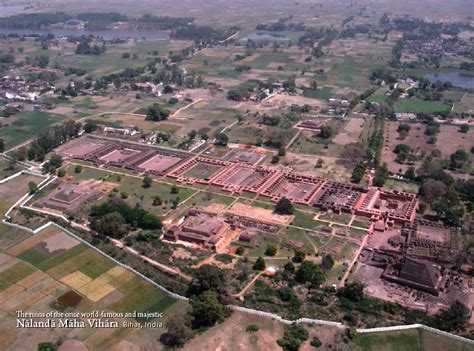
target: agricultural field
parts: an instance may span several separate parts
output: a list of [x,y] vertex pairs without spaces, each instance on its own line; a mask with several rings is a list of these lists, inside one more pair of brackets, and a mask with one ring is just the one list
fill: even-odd
[[2,128],[0,128],[0,138],[4,140],[7,148],[11,147],[27,140],[35,136],[39,132],[45,130],[52,125],[65,120],[65,116],[47,112],[38,112],[26,111],[18,114],[17,116],[9,118],[7,122],[3,122]]
[[[419,123],[410,123],[410,129],[406,135],[401,135],[397,130],[401,122],[386,121],[385,126],[385,136],[384,145],[382,151],[382,160],[387,163],[389,171],[397,173],[404,173],[411,164],[401,164],[396,161],[397,155],[394,151],[395,146],[399,144],[409,145],[412,153],[417,158],[414,163],[415,167],[420,166],[423,160],[433,152],[439,150],[441,158],[449,160],[450,155],[459,149],[463,149],[468,153],[473,145],[472,139],[474,136],[474,130],[470,129],[467,133],[461,133],[459,126],[449,125],[441,125],[434,144],[430,142],[431,136],[425,134],[426,125]],[[393,187],[394,184],[389,183],[389,187]]]
[[[66,311],[88,311],[93,310],[123,312],[163,312],[166,317],[176,302],[139,277],[54,227],[49,227],[33,237],[28,238],[1,255],[0,276],[0,292],[1,300],[0,309],[4,317],[0,325],[3,334],[2,349],[6,350],[24,348],[38,340],[55,342],[59,339],[66,340],[72,338],[79,344],[92,348],[110,347],[118,345],[126,339],[142,345],[152,345],[161,329],[136,329],[119,328],[99,329],[85,328],[78,336],[74,328],[58,329],[50,329],[33,339],[28,329],[19,330],[14,335],[10,331],[15,322],[15,311],[20,310],[46,312],[51,310]],[[121,323],[125,320],[114,318]],[[137,318],[137,322],[145,321]]]
[[400,100],[396,102],[394,108],[395,108],[395,112],[400,113],[436,113],[447,112],[451,111],[452,106],[446,104],[441,102],[429,101],[422,100],[414,98],[406,99]]

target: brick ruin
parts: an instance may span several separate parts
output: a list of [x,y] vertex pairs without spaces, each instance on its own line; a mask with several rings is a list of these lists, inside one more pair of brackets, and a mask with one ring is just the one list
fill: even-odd
[[67,183],[60,185],[57,189],[38,200],[34,205],[40,208],[45,207],[63,212],[67,214],[73,214],[80,210],[87,202],[95,200],[102,195],[102,181],[87,181],[80,184]]
[[228,237],[229,232],[232,232],[229,224],[225,222],[224,218],[215,214],[196,210],[190,210],[177,224],[167,229],[163,237],[166,240],[175,242],[182,241],[196,244],[206,249],[219,252],[228,245],[235,236]]
[[[411,222],[406,222],[397,229],[389,230],[397,235],[388,236],[387,244],[376,248],[365,249],[359,261],[371,266],[384,269],[380,277],[386,281],[428,293],[434,296],[446,295],[453,288],[461,288],[464,283],[463,278],[456,269],[452,272],[449,267],[456,267],[460,253],[460,235],[459,228],[453,227],[447,227],[439,223],[425,220],[415,220]],[[457,276],[456,280],[452,276]]]
[[[460,240],[459,228],[455,227],[447,227],[439,223],[422,220],[418,220],[411,223],[405,223],[400,232],[400,236],[393,236],[387,241],[394,247],[399,248],[401,254],[418,259],[423,259],[446,263],[452,263],[459,254]],[[423,231],[430,232],[431,236],[430,238],[423,237]]]
[[254,165],[261,161],[265,156],[265,152],[255,152],[252,150],[246,151],[248,150],[235,149],[230,152],[225,158],[227,161],[239,163],[246,163],[252,165]]
[[240,236],[244,240],[250,241],[256,235],[253,230],[276,234],[281,228],[280,226],[246,217],[229,214],[222,215],[195,208],[187,211],[183,217],[165,231],[163,239],[174,242],[180,241],[195,244],[205,249],[218,252],[223,252],[228,245],[235,239]]
[[73,158],[91,162],[97,165],[106,166],[113,166],[121,168],[125,168],[141,174],[146,174],[163,175],[172,168],[184,161],[187,157],[175,153],[171,153],[164,150],[133,144],[118,142],[110,142],[94,138],[79,138],[57,148],[56,153],[66,158]]
[[319,131],[321,128],[323,124],[323,122],[319,120],[313,119],[307,119],[309,120],[304,120],[299,122],[296,126],[296,128],[312,130],[313,131]]
[[282,174],[274,180],[274,182],[264,190],[263,195],[270,197],[277,202],[280,198],[285,197],[295,203],[310,205],[315,197],[324,186],[327,183],[323,180],[312,177],[304,176],[291,173],[287,174]]
[[242,162],[232,156],[249,150],[238,150],[231,152],[231,157],[226,160],[209,158],[198,155],[181,154],[154,147],[123,142],[115,142],[92,138],[79,138],[57,148],[57,153],[64,157],[85,160],[101,166],[112,166],[125,168],[140,174],[150,174],[174,178],[178,183],[212,185],[217,186],[233,194],[248,192],[264,196],[276,201],[284,197],[295,203],[312,206],[336,213],[350,213],[370,218],[374,222],[383,222],[384,226],[389,227],[393,225],[413,222],[418,204],[418,199],[416,195],[399,191],[373,187],[369,189],[361,186],[325,180],[268,167]]

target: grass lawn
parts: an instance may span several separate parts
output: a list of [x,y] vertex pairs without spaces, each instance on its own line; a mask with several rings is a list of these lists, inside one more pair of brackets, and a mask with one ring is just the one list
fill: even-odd
[[364,351],[376,351],[380,350],[389,351],[420,351],[424,350],[421,344],[418,330],[408,330],[406,331],[387,332],[381,333],[359,334],[355,340],[355,344],[359,346]]
[[320,88],[316,89],[318,90],[309,89],[305,89],[304,92],[304,96],[307,97],[317,99],[321,99],[328,100],[333,97],[333,89],[329,87],[324,87]]
[[313,219],[314,215],[315,214],[310,214],[305,212],[297,211],[295,211],[295,216],[293,221],[291,224],[295,226],[311,229],[315,229],[317,226],[317,222]]
[[400,113],[432,113],[450,111],[452,107],[448,105],[441,102],[433,101],[427,101],[419,99],[413,98],[411,99],[404,99],[400,100],[395,103],[395,112]]
[[388,97],[387,95],[379,94],[375,94],[371,96],[367,99],[367,101],[372,102],[382,102],[386,101]]
[[46,112],[22,112],[14,122],[5,127],[0,128],[0,136],[5,142],[7,148],[11,147],[33,137],[41,131],[46,129],[55,123],[65,119],[65,116]]

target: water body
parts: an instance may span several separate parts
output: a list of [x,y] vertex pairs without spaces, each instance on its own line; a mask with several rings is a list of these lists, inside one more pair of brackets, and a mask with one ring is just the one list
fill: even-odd
[[20,29],[0,28],[0,35],[6,35],[14,33],[20,35],[29,35],[33,34],[38,35],[47,35],[49,32],[57,37],[78,36],[85,35],[87,36],[92,35],[102,37],[105,39],[121,38],[142,39],[144,38],[148,40],[169,40],[169,32],[165,31],[122,29],[108,29],[98,30],[76,29],[55,28],[35,29]]
[[1,5],[0,8],[0,15],[10,15],[24,10],[26,5],[12,5],[4,6],[6,5]]
[[474,76],[471,76],[457,72],[445,72],[447,73],[442,73],[428,74],[424,75],[424,78],[432,82],[440,81],[444,83],[445,82],[450,82],[453,86],[463,88],[474,89]]
[[279,35],[268,33],[261,33],[255,32],[250,34],[246,37],[241,40],[246,41],[250,39],[250,40],[257,41],[272,41],[270,40],[277,41],[288,41],[291,39],[288,37],[283,35]]

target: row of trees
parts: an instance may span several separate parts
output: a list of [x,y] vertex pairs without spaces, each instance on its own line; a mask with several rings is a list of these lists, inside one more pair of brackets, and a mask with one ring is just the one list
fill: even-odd
[[76,137],[81,129],[81,124],[73,121],[67,121],[59,125],[55,125],[46,130],[41,131],[29,148],[27,154],[29,160],[43,161],[46,154],[55,148],[71,138]]

